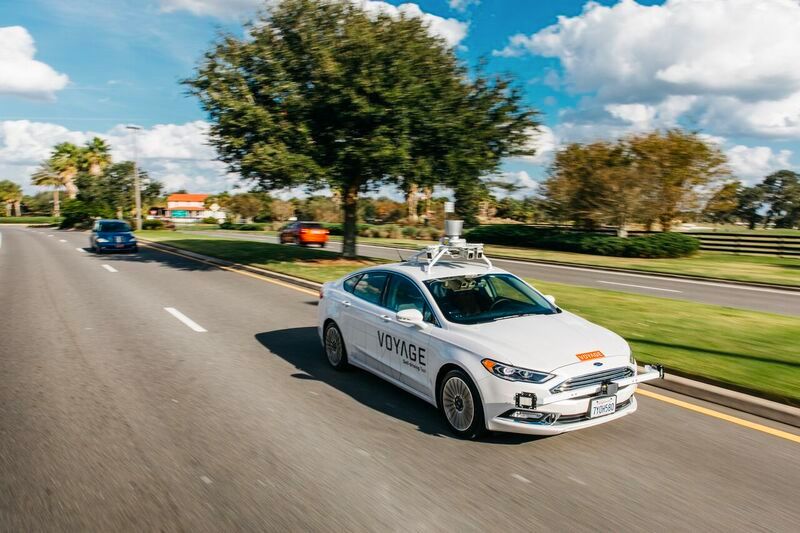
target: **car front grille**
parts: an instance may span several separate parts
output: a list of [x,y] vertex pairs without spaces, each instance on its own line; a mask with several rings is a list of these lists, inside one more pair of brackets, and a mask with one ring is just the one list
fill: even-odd
[[631,377],[635,374],[632,369],[628,367],[622,367],[571,378],[552,388],[550,392],[554,394],[571,391],[579,388],[601,384],[607,382],[611,382]]

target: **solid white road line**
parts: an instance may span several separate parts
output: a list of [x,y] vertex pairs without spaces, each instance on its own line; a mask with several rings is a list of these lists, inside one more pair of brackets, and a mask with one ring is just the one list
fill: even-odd
[[65,243],[68,241],[64,239],[60,239],[59,242],[64,243]]
[[0,248],[2,248],[2,233],[0,233]]
[[207,330],[202,327],[179,311],[177,309],[169,307],[163,308],[169,313],[182,322],[191,329],[197,332],[206,332]]
[[682,291],[677,290],[654,287],[631,284],[613,282],[601,280],[595,280],[599,283],[621,286],[631,287],[644,289],[675,293],[682,293]]
[[76,248],[77,251],[81,252],[86,253],[86,250],[82,248]]
[[111,266],[106,264],[102,264],[102,267],[108,271],[114,273],[118,272],[118,270]]

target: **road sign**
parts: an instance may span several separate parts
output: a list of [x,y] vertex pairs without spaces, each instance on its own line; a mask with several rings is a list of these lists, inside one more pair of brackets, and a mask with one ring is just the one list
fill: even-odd
[[188,217],[188,211],[184,210],[176,210],[172,211],[172,217],[177,218],[184,218]]

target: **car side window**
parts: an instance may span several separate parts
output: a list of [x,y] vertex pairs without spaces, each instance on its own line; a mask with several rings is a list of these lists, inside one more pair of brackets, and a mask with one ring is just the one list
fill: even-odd
[[344,280],[343,287],[346,292],[353,293],[356,285],[361,276],[360,275],[356,275]]
[[381,272],[367,272],[361,276],[355,285],[353,292],[354,295],[369,302],[377,305],[381,304],[383,291],[388,277],[387,273]]
[[386,299],[386,307],[395,312],[397,312],[407,309],[415,309],[421,312],[424,320],[429,323],[435,324],[435,319],[430,307],[420,291],[413,282],[403,276],[393,275],[387,290]]

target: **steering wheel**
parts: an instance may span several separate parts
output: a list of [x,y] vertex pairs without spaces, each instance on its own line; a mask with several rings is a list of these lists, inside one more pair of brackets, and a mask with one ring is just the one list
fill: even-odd
[[503,298],[501,297],[496,300],[492,303],[490,307],[490,311],[493,311],[498,305],[512,303],[512,301],[508,298]]

